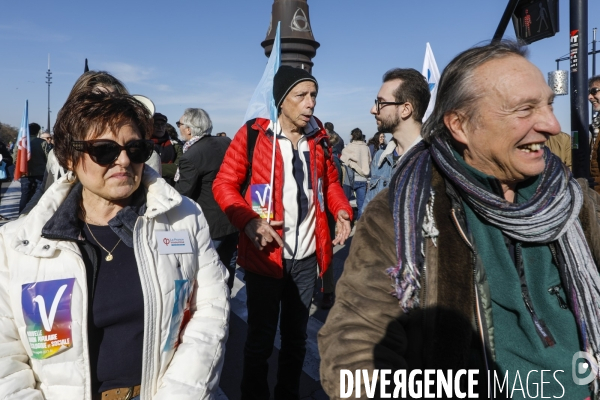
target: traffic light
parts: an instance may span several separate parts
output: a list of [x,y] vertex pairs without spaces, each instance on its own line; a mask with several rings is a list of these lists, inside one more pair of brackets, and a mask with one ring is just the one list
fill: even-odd
[[545,38],[554,36],[559,30],[559,13],[558,0],[521,0],[516,7],[512,17],[515,30],[516,37],[528,44]]

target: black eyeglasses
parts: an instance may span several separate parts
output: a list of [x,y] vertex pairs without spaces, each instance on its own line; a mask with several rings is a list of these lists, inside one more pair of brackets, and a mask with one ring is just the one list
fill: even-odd
[[405,103],[401,102],[388,102],[380,101],[379,99],[375,99],[375,104],[377,112],[378,115],[382,106],[391,105],[401,105]]
[[600,90],[600,88],[598,87],[594,87],[589,89],[589,93],[590,95],[595,96]]
[[151,157],[154,147],[153,142],[145,140],[135,140],[128,142],[124,147],[112,140],[106,139],[96,139],[98,140],[80,141],[73,141],[72,146],[75,150],[89,154],[90,158],[96,163],[100,165],[108,165],[114,162],[119,156],[124,149],[129,159],[132,163],[144,163]]
[[176,125],[179,129],[181,126],[182,125],[187,125],[183,123],[182,124],[179,120],[178,122],[177,120]]

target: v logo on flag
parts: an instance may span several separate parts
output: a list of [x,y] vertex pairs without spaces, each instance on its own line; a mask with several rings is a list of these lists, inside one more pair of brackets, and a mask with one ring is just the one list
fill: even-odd
[[60,287],[57,292],[52,303],[49,314],[47,314],[46,309],[45,301],[43,297],[39,295],[33,298],[33,302],[39,303],[39,309],[42,323],[46,332],[50,332],[52,329],[57,310],[60,300],[68,285],[66,284]]

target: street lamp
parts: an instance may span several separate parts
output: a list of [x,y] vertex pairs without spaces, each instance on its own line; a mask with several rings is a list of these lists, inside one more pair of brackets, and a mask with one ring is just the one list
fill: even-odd
[[305,69],[306,71],[311,72],[313,65],[312,59],[316,56],[317,48],[321,45],[314,38],[310,21],[308,5],[306,0],[274,0],[269,28],[265,40],[260,44],[264,49],[266,57],[269,57],[272,49],[275,37],[277,22],[281,22],[280,40],[281,56],[281,64]]

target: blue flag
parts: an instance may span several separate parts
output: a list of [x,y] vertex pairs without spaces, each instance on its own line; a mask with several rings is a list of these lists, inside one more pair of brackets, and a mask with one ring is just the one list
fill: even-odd
[[251,99],[244,118],[244,123],[249,120],[259,117],[276,121],[277,117],[277,111],[273,96],[273,84],[274,76],[280,65],[281,52],[280,45],[280,22],[278,22],[273,47],[266,67],[262,77]]

